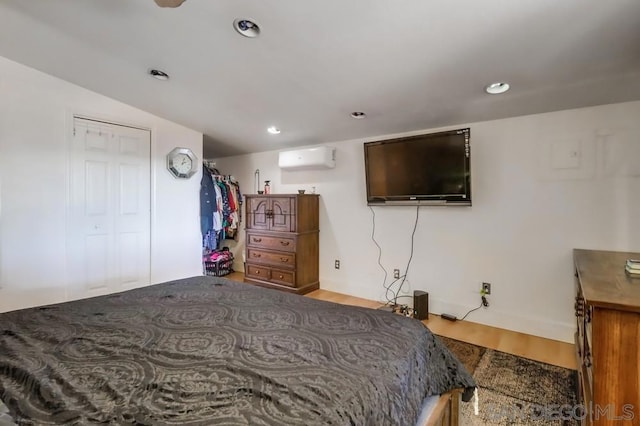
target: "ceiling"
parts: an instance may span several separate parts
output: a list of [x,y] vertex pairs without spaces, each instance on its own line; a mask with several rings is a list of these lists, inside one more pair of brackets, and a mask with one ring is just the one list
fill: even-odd
[[[188,0],[178,8],[160,8],[151,0],[0,0],[0,55],[204,133],[206,158],[398,133],[555,110],[640,99],[640,0],[401,0]],[[250,39],[235,33],[232,23],[237,18],[251,19],[261,26],[261,37]],[[513,89],[502,95],[487,95],[482,88],[495,81],[507,81]],[[169,73],[170,81],[157,81],[147,74],[152,67]],[[365,111],[368,117],[358,120],[350,117],[352,111]],[[282,129],[281,135],[270,135],[266,130],[272,124]]]

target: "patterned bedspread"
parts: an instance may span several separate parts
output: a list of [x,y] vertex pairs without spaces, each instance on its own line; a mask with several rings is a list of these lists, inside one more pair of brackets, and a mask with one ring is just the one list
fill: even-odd
[[0,397],[18,424],[254,425],[414,425],[423,398],[457,388],[473,388],[473,379],[447,349],[421,322],[382,311],[340,305],[212,277],[194,277],[111,295],[0,314]]

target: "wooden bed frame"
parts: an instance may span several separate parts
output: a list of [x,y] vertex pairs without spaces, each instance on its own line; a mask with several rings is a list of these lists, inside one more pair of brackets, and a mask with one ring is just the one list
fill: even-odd
[[456,389],[441,395],[426,423],[419,426],[458,426],[459,422],[459,414],[462,389]]

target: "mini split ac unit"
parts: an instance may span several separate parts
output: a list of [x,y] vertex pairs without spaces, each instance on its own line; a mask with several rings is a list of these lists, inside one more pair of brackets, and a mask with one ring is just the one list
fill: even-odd
[[288,151],[279,152],[279,167],[286,170],[307,169],[335,168],[335,147],[320,146],[318,147],[307,148]]

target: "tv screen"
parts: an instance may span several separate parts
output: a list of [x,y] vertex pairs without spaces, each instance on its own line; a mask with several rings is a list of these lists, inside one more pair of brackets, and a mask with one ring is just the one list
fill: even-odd
[[413,204],[438,204],[471,205],[470,158],[470,128],[366,143],[364,145],[367,198],[368,205]]

